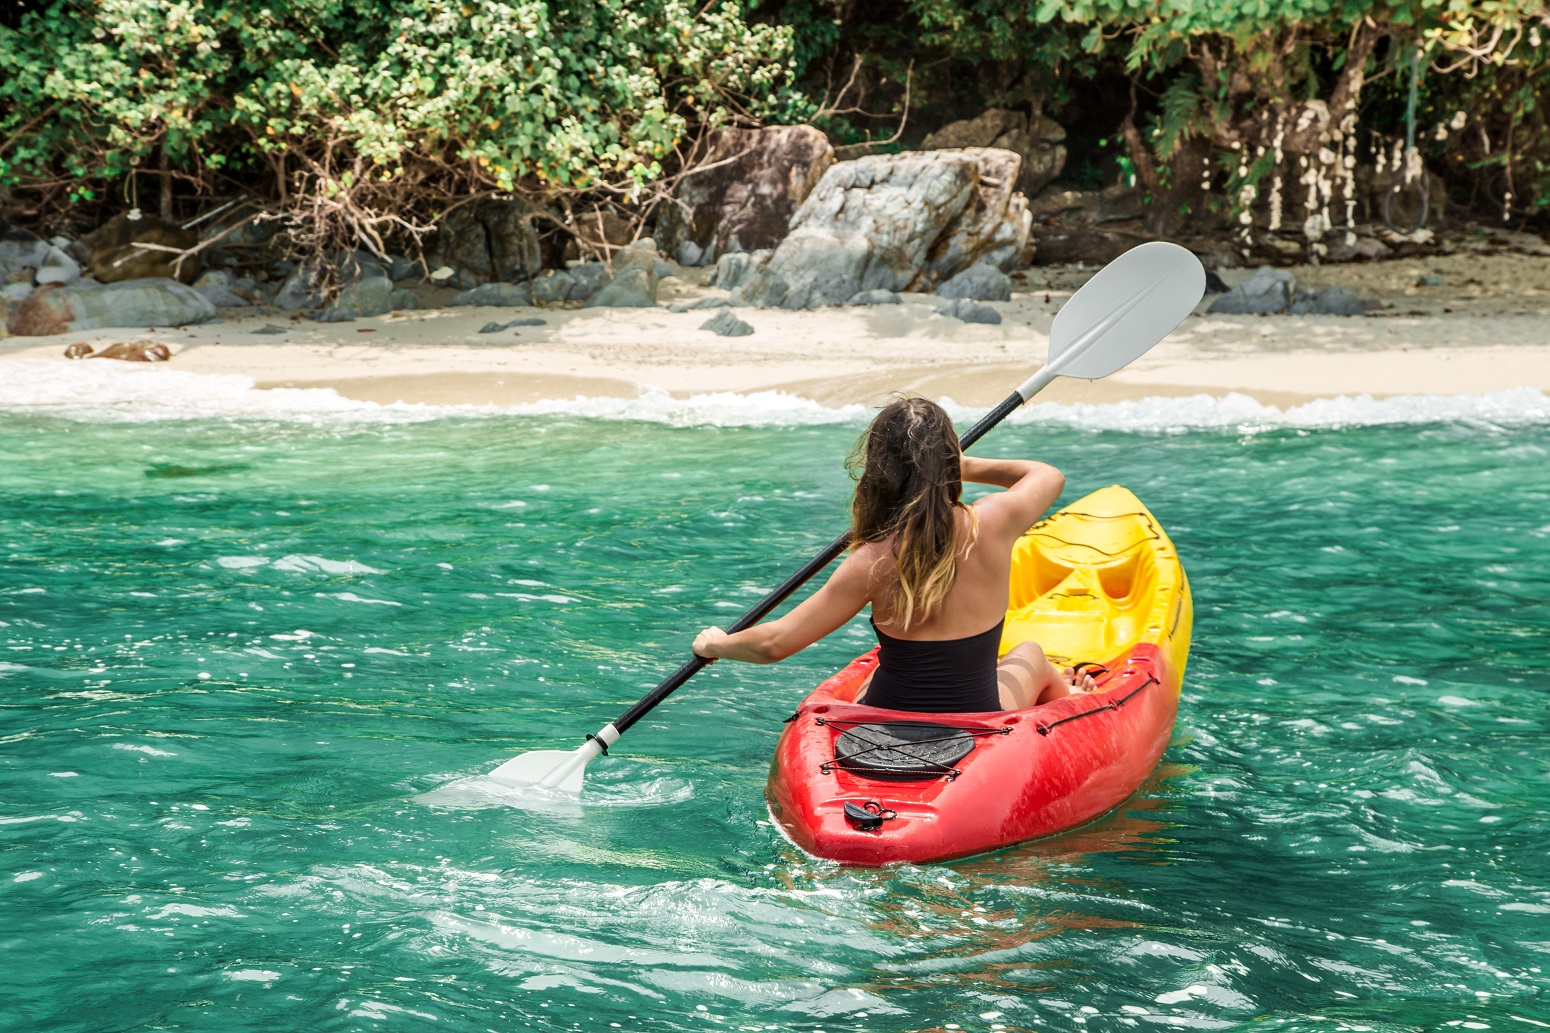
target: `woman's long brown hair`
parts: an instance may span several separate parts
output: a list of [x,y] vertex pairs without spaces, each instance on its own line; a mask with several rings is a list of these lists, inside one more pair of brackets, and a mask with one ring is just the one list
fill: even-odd
[[[945,410],[924,398],[904,398],[883,408],[855,447],[848,465],[859,472],[852,508],[851,547],[892,538],[899,576],[891,591],[894,622],[906,630],[915,619],[926,619],[951,589],[956,573],[958,546],[956,510],[962,504],[961,453],[959,439]],[[970,545],[977,529],[971,509]]]

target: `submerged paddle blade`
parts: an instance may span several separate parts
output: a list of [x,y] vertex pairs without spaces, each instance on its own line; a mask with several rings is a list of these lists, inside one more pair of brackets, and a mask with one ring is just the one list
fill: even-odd
[[494,769],[486,777],[492,781],[513,787],[532,785],[576,795],[582,791],[586,766],[619,738],[621,733],[613,723],[605,726],[574,751],[534,751],[520,755]]
[[485,777],[495,782],[513,787],[534,785],[576,795],[582,791],[586,765],[600,752],[591,741],[575,751],[543,750],[523,754],[497,767]]
[[1050,375],[1095,379],[1107,376],[1138,358],[1173,330],[1199,303],[1205,290],[1205,272],[1196,255],[1178,245],[1161,241],[1145,243],[1129,250],[1103,268],[1065,303],[1054,320],[1046,369]]

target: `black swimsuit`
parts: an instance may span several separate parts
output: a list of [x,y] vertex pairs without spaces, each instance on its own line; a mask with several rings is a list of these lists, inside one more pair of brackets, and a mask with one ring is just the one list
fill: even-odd
[[1005,619],[985,632],[956,640],[903,640],[886,635],[872,623],[879,642],[879,665],[863,698],[866,705],[899,710],[939,713],[1001,711],[997,677],[998,650]]

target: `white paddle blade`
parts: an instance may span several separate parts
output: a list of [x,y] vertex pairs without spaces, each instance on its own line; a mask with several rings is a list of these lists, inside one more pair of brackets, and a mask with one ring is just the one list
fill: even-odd
[[1105,377],[1133,361],[1169,334],[1199,303],[1205,290],[1205,272],[1197,257],[1187,249],[1173,243],[1156,241],[1134,247],[1103,268],[1068,300],[1054,319],[1046,368],[1050,375],[1089,379]]
[[578,796],[582,791],[586,765],[601,752],[594,742],[590,741],[575,751],[544,750],[525,753],[506,762],[490,772],[487,778],[501,784],[515,787],[535,785]]

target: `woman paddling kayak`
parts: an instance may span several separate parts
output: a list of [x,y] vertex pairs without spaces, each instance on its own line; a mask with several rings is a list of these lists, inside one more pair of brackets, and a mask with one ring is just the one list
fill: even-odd
[[[858,702],[889,709],[941,713],[1023,709],[1094,688],[1093,678],[1072,669],[1058,670],[1035,642],[1024,642],[996,660],[1009,596],[1012,549],[1018,538],[1046,512],[1064,487],[1064,476],[1053,466],[1030,460],[990,460],[964,456],[947,412],[929,400],[913,398],[893,402],[880,412],[858,444],[851,465],[861,467],[852,508],[851,553],[823,586],[785,616],[730,635],[712,626],[695,638],[692,650],[700,656],[769,664],[786,658],[838,629],[870,603],[879,646],[879,665]],[[964,480],[1006,488],[966,506],[960,499]]]

